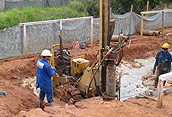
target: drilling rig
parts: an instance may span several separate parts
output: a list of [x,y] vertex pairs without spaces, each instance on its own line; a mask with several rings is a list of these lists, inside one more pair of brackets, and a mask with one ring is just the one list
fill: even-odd
[[[62,32],[60,36],[59,34],[60,41],[60,45],[52,46],[52,47],[51,51],[53,55],[51,58],[50,64],[57,69],[57,74],[53,77],[53,81],[54,95],[55,96],[68,103],[74,103],[83,99],[95,96],[100,96],[104,99],[116,99],[114,98],[120,99],[120,91],[118,95],[116,93],[117,88],[119,91],[120,87],[120,82],[121,81],[117,80],[116,68],[119,64],[123,56],[123,52],[125,45],[125,41],[124,39],[120,37],[118,41],[113,43],[111,41],[115,26],[115,19],[111,19],[110,16],[110,8],[109,1],[111,0],[100,0],[100,30],[99,51],[96,55],[100,54],[99,55],[99,59],[94,63],[84,59],[84,57],[76,57],[70,56],[70,52],[67,52],[69,51],[63,49],[62,38]],[[55,53],[55,48],[60,48],[60,51],[56,51]]]
[[103,61],[103,63],[100,68],[99,70],[100,72],[99,77],[101,77],[101,91],[106,93],[105,94],[109,97],[116,97],[116,92],[115,94],[116,88],[116,80],[117,76],[116,71],[116,66],[118,66],[123,56],[123,49],[125,46],[124,40],[120,37],[117,43],[111,43],[111,39],[114,31],[115,25],[115,20],[111,18],[110,17],[110,0],[100,0],[100,13],[99,11],[100,17],[100,41],[99,39],[100,47],[99,45],[100,51],[100,56],[99,61]]

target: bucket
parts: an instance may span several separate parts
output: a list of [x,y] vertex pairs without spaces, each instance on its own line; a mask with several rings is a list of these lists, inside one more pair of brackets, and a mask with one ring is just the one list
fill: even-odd
[[75,42],[73,42],[73,48],[79,48],[79,42],[77,41]]
[[85,43],[83,42],[81,42],[81,49],[85,49]]

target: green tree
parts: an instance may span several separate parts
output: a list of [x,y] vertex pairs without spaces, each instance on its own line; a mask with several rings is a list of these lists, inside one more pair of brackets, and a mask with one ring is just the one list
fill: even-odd
[[99,17],[99,0],[87,0],[82,2],[86,5],[86,11],[88,12],[89,16],[92,16],[96,18],[97,17]]
[[[142,11],[146,11],[147,9],[147,2],[148,0],[129,0],[131,1],[127,0],[111,0],[110,7],[111,5],[112,11],[113,13],[118,14],[123,14],[127,12],[130,12],[131,5],[133,5],[133,11],[137,13],[140,13]],[[160,5],[160,2],[162,1],[166,3],[170,4],[170,0],[150,0],[149,1],[149,9],[152,9],[158,5]]]

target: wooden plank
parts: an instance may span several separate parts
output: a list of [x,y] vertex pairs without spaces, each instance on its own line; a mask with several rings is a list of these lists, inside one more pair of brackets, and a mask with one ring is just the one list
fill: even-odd
[[153,101],[157,101],[157,99],[149,96],[145,95],[145,97],[153,100]]
[[6,11],[6,0],[5,0],[5,4],[4,11]]
[[23,23],[19,23],[19,26],[30,25],[35,25],[42,24],[51,23],[60,22],[60,20],[46,20],[48,21],[43,21],[31,22]]
[[82,99],[82,96],[80,95],[76,95],[72,97],[75,101],[76,100]]
[[166,33],[167,37],[168,36],[172,35],[172,33]]
[[77,20],[86,19],[90,19],[94,17],[90,16],[88,17],[86,17],[74,18],[62,19],[64,21],[70,21]]
[[44,7],[46,7],[46,0],[45,1]]
[[[149,8],[149,1],[147,1],[147,12]],[[148,17],[148,14],[145,15]]]
[[142,14],[147,14],[154,13],[158,13],[164,11],[172,11],[172,9],[167,9],[169,10],[164,10],[152,11],[144,11],[140,13]]
[[27,46],[26,33],[26,25],[24,25],[23,29],[24,27],[24,38],[25,50],[25,58],[27,58]]
[[91,48],[93,48],[93,16],[91,19]]
[[80,94],[81,94],[80,90],[75,90],[77,91],[72,91],[71,94],[73,96]]
[[163,105],[162,99],[163,91],[163,81],[161,79],[159,80],[158,89],[157,102],[157,108],[161,108]]
[[143,14],[142,14],[141,27],[141,40],[142,42],[143,34]]
[[133,5],[131,5],[131,13],[133,10]]
[[73,18],[63,19],[53,20],[41,21],[31,22],[23,23],[19,23],[19,26],[27,25],[25,26],[30,25],[35,25],[42,24],[51,23],[60,22],[60,20],[65,21],[73,21],[74,19],[74,21],[78,20],[89,19],[94,18],[91,16],[89,17],[85,17]]
[[164,11],[162,11],[162,39],[164,35]]
[[22,13],[20,11],[19,15],[20,13],[20,23],[22,23]]

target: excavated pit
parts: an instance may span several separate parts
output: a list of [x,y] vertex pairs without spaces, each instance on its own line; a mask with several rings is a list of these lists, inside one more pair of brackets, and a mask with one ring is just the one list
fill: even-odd
[[[74,105],[69,105],[65,104],[64,106],[56,105],[49,107],[45,107],[43,112],[38,106],[39,98],[33,93],[32,89],[28,88],[31,86],[22,87],[23,79],[33,78],[36,74],[36,61],[42,57],[38,54],[29,55],[27,59],[24,57],[17,57],[0,60],[0,91],[7,91],[7,95],[0,95],[0,116],[14,116],[19,117],[28,116],[26,117],[36,116],[40,117],[45,116],[84,116],[112,116],[116,115],[121,116],[151,116],[155,117],[158,116],[162,117],[167,116],[172,116],[171,110],[172,110],[171,94],[163,96],[163,108],[159,109],[156,108],[156,102],[148,99],[137,99],[133,96],[138,93],[143,92],[148,89],[142,85],[142,80],[145,78],[143,82],[144,85],[151,86],[151,84],[145,82],[148,79],[153,82],[153,78],[148,77],[146,72],[150,72],[154,62],[150,58],[150,56],[154,58],[157,52],[161,49],[161,45],[165,42],[167,42],[171,45],[169,51],[171,51],[172,44],[171,41],[171,36],[165,39],[162,39],[161,36],[145,36],[141,42],[139,34],[128,36],[131,40],[131,44],[125,43],[127,44],[124,52],[124,56],[120,65],[117,69],[118,73],[122,71],[122,76],[121,80],[122,82],[121,87],[121,101],[114,100],[110,101],[103,101],[101,97],[96,97],[88,99],[78,102]],[[95,56],[99,48],[99,42],[94,42],[94,46],[91,50],[90,44],[86,44],[86,48],[77,50],[71,49],[71,55],[76,56],[85,55],[85,59],[90,60]],[[169,33],[172,32],[172,28],[169,28],[164,31]],[[129,80],[133,83],[125,82]],[[145,60],[139,60],[143,58]],[[126,92],[122,92],[125,89]],[[132,96],[126,96],[128,94]]]

